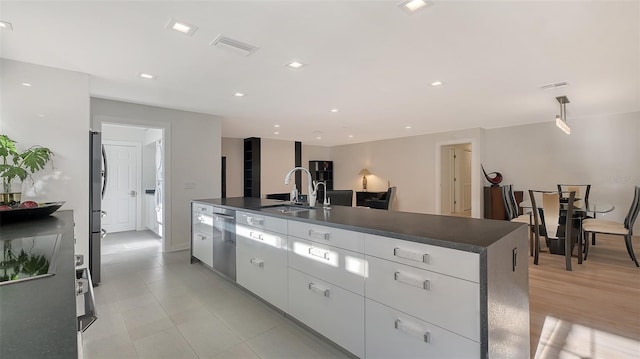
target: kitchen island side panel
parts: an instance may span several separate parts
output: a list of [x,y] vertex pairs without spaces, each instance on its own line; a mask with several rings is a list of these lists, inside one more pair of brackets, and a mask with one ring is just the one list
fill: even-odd
[[522,225],[521,227],[489,246],[486,252],[487,287],[487,328],[483,328],[488,336],[488,358],[530,358],[529,286],[528,267],[528,248],[527,225]]

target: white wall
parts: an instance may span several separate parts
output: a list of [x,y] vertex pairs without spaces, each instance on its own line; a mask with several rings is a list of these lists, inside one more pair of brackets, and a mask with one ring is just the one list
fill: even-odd
[[[28,184],[23,185],[23,200],[31,199],[40,202],[66,201],[61,210],[74,210],[76,253],[83,254],[88,258],[89,216],[89,126],[90,122],[89,101],[89,75],[5,59],[0,59],[0,85],[2,89],[0,100],[0,131],[18,142],[19,147],[24,148],[37,144],[50,148],[54,153],[54,170],[48,168],[34,175],[36,191]],[[31,87],[21,86],[23,82],[31,83]]]
[[[261,138],[261,196],[265,197],[266,194],[275,193],[287,193],[291,191],[292,185],[284,185],[284,178],[288,171],[295,167],[295,142]],[[303,176],[302,184],[303,188],[298,188],[301,192],[307,194],[307,183],[306,176]]]
[[[613,203],[616,208],[613,212],[598,217],[613,220],[622,221],[628,212],[633,196],[634,185],[640,185],[640,112],[586,119],[570,119],[571,135],[566,135],[551,122],[489,130],[486,131],[486,155],[484,164],[487,171],[500,171],[504,177],[503,184],[513,184],[516,190],[538,189],[543,190],[555,190],[557,183],[591,184],[590,200]],[[636,233],[640,227],[640,223],[636,223]]]
[[[455,142],[476,142],[477,151],[473,149],[474,156],[480,156],[483,138],[483,130],[479,129],[468,130],[400,138],[332,147],[330,151],[334,166],[334,187],[338,189],[351,189],[355,191],[362,191],[362,176],[358,175],[359,171],[365,167],[372,175],[368,176],[367,191],[386,191],[389,185],[397,187],[394,210],[421,213],[438,213],[440,205],[440,192],[435,190],[436,185],[440,183],[440,174],[436,169],[439,162],[440,152],[440,145],[446,145]],[[481,203],[475,203],[475,213],[480,216]],[[480,193],[481,181],[476,173],[476,187]]]
[[220,197],[221,120],[217,116],[128,103],[124,102],[92,98],[91,103],[92,128],[99,131],[102,123],[127,123],[145,127],[164,128],[165,172],[165,218],[164,251],[171,251],[190,248],[190,201],[195,199]]
[[[261,195],[263,199],[267,193],[290,193],[292,185],[284,185],[284,177],[289,170],[295,166],[295,141],[287,141],[262,138],[261,143]],[[222,155],[227,157],[227,197],[243,197],[243,139],[237,138],[222,138]],[[302,145],[302,166],[308,168],[308,160],[328,160],[330,156],[330,147]],[[302,184],[304,193],[308,192],[306,176],[303,176]]]
[[235,197],[243,197],[243,162],[244,140],[241,138],[222,138],[222,156],[226,156],[226,194],[228,198]]

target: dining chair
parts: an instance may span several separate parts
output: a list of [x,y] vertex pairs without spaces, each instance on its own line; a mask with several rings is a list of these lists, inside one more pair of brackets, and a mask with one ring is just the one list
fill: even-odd
[[635,263],[637,267],[640,267],[632,246],[633,227],[640,211],[640,186],[635,186],[634,197],[627,215],[625,218],[623,223],[613,221],[598,219],[584,219],[582,228],[585,234],[592,233],[592,234],[599,233],[624,236],[625,244],[629,255]]
[[[590,184],[558,184],[557,187],[559,192],[576,191],[576,197],[575,206],[582,207],[582,203],[579,201],[584,201],[584,203],[588,203],[591,186]],[[596,245],[596,239],[595,234],[592,234],[592,245]],[[584,218],[595,218],[595,213],[593,213],[591,217],[587,214],[584,214]],[[561,197],[561,201],[566,202],[566,198]]]
[[531,213],[527,214],[520,215],[518,209],[514,194],[512,189],[512,185],[506,185],[501,187],[504,205],[507,217],[509,221],[517,223],[522,223],[527,224],[529,228],[529,232],[530,254],[532,257],[534,254],[534,246],[533,229]]
[[[573,214],[575,198],[575,191],[571,191],[567,193],[564,191],[560,192],[529,190],[534,221],[534,264],[537,265],[539,261],[540,245],[540,236],[544,236],[549,251],[564,242],[565,267],[567,271],[571,271],[571,260],[573,247],[577,242],[578,248],[578,263],[582,264],[582,245],[581,240],[577,239],[573,231],[574,223]],[[560,200],[561,196],[566,196],[567,200],[566,206],[561,206]],[[564,221],[561,224],[560,220],[562,217]],[[541,208],[538,204],[542,204]]]
[[349,206],[353,206],[353,190],[327,190],[327,196],[330,200],[330,205]]

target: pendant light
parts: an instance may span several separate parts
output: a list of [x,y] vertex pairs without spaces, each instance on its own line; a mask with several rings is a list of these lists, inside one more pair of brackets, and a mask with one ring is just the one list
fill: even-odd
[[556,97],[556,99],[560,104],[560,115],[556,115],[556,126],[562,130],[564,132],[569,135],[571,131],[566,119],[566,103],[570,103],[570,102],[566,96],[558,96],[560,97]]

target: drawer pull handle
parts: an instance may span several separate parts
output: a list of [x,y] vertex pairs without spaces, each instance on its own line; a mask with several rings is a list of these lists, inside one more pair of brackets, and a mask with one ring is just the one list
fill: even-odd
[[330,233],[328,232],[321,232],[311,229],[308,232],[309,237],[322,239],[327,240],[331,239],[330,238]]
[[204,235],[200,235],[199,233],[198,238],[202,240],[206,240],[207,238],[208,237]]
[[429,263],[429,254],[409,251],[401,249],[396,247],[395,249],[394,247],[394,256],[414,261],[426,263]]
[[249,216],[247,220],[250,225],[263,225],[264,223],[264,219],[250,217]]
[[308,251],[310,255],[318,257],[324,259],[329,260],[329,254],[331,253],[320,249],[310,247]]
[[256,258],[251,258],[250,261],[250,263],[257,266],[261,268],[264,268],[264,261]]
[[406,334],[420,338],[426,343],[430,343],[430,334],[427,330],[426,332],[422,329],[414,325],[408,324],[410,323],[405,323],[399,319],[395,319],[395,329]]
[[321,294],[326,297],[329,297],[330,295],[330,290],[327,288],[323,288],[319,286],[314,283],[309,283],[308,288],[310,290],[313,292]]
[[259,240],[263,240],[263,234],[252,232],[250,232],[249,235],[250,238]]
[[430,290],[430,280],[424,280],[416,278],[414,278],[406,276],[399,272],[395,272],[394,277],[395,280],[402,283],[426,290]]

